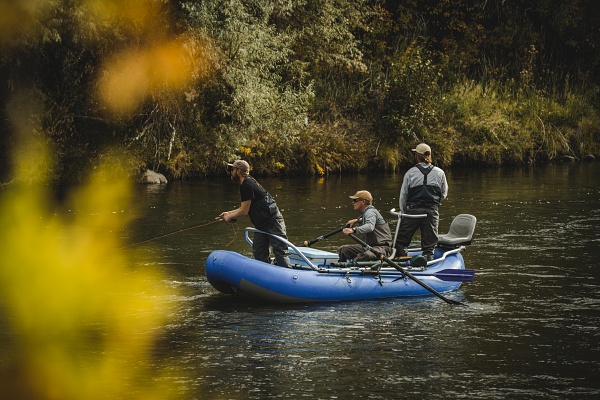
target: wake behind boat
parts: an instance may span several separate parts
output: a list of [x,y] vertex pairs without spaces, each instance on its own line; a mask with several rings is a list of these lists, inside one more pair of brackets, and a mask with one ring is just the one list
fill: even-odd
[[[465,263],[461,254],[471,242],[476,220],[474,216],[462,213],[453,220],[448,234],[439,236],[439,242],[434,254],[434,260],[427,262],[421,255],[420,249],[409,252],[410,261],[403,260],[397,261],[386,258],[368,265],[361,263],[337,263],[339,254],[303,246],[297,246],[286,240],[275,236],[288,245],[292,268],[286,268],[256,260],[231,251],[217,250],[210,254],[206,262],[206,275],[210,284],[222,293],[245,296],[273,302],[287,303],[376,299],[407,296],[420,296],[434,294],[448,302],[458,303],[439,294],[457,290],[463,282],[471,282],[474,277],[474,271],[465,268]],[[247,243],[252,244],[249,234],[256,232],[265,233],[253,228],[245,228],[245,236]]]

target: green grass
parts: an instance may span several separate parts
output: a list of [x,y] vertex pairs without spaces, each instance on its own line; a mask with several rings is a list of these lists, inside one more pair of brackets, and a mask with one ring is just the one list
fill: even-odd
[[600,125],[600,115],[593,105],[591,95],[581,90],[576,90],[566,86],[561,90],[553,90],[550,95],[538,90],[518,88],[514,83],[504,84],[495,81],[484,83],[465,81],[452,87],[442,104],[441,132],[445,132],[448,137],[439,139],[447,158],[451,153],[453,162],[478,163],[489,165],[512,164],[522,164],[556,160],[564,156],[570,156],[580,159],[588,154],[598,154],[597,130]]

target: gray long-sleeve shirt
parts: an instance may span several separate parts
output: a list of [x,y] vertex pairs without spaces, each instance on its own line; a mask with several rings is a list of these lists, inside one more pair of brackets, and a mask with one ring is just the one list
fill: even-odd
[[376,208],[371,205],[363,210],[361,216],[358,221],[359,225],[355,227],[355,232],[359,234],[363,234],[365,238],[365,242],[371,246],[377,245],[386,246],[384,245],[390,246],[392,242],[392,235],[389,226],[387,222]]

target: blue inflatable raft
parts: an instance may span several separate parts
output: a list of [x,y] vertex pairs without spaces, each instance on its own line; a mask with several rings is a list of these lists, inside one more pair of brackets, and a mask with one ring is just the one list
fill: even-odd
[[[434,260],[424,263],[419,267],[410,266],[410,261],[395,261],[395,267],[383,262],[370,266],[350,263],[338,263],[338,255],[331,252],[295,245],[281,238],[288,245],[292,268],[286,268],[256,260],[231,251],[217,250],[210,254],[206,262],[206,275],[210,284],[221,293],[246,296],[267,301],[285,303],[339,301],[374,299],[408,296],[420,296],[453,291],[459,288],[462,283],[473,281],[475,271],[466,269],[464,260],[461,254],[465,249],[465,245],[471,243],[471,238],[475,223],[475,218],[467,214],[462,214],[456,218],[463,216],[469,216],[468,221],[457,225],[454,220],[448,235],[440,235],[439,247],[435,249]],[[259,232],[264,233],[253,228],[246,228],[245,233],[246,240],[251,244],[249,233]],[[420,250],[410,252],[409,256],[419,255]],[[465,233],[464,224],[470,225]],[[433,291],[423,287],[428,285]]]

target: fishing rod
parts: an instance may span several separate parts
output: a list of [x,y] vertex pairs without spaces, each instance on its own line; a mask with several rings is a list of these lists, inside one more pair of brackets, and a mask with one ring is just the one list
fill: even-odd
[[[130,247],[162,238],[179,233],[185,231],[201,227],[210,225],[225,220],[220,216],[212,220],[205,221],[194,225],[183,228],[170,232],[163,234],[150,238],[130,244],[121,248],[122,249]],[[232,220],[229,222],[234,222],[237,220]]]

